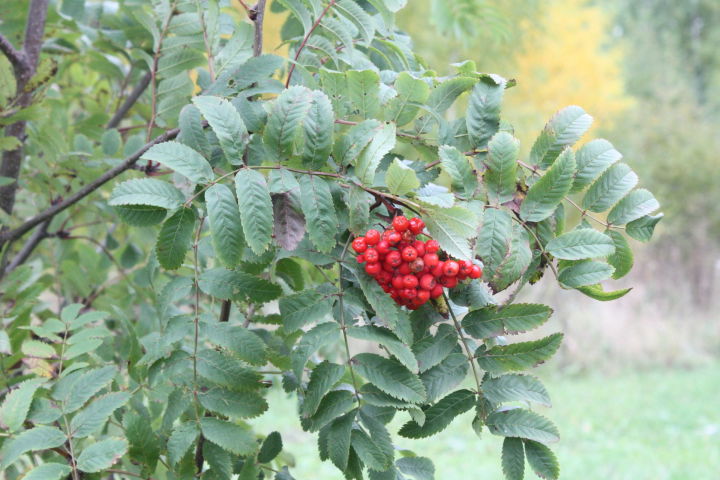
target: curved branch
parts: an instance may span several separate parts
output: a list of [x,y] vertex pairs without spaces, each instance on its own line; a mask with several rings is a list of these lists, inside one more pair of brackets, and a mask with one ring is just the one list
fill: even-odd
[[12,65],[16,75],[19,76],[21,71],[25,70],[27,67],[27,61],[23,51],[21,50],[17,50],[6,37],[0,34],[0,52],[4,53]]
[[294,62],[292,63],[288,72],[288,76],[285,85],[286,88],[288,88],[299,57],[302,51],[306,45],[310,37],[314,31],[319,25],[324,16],[325,16],[331,7],[335,5],[336,0],[331,0],[329,3],[321,13],[303,39],[294,57]]

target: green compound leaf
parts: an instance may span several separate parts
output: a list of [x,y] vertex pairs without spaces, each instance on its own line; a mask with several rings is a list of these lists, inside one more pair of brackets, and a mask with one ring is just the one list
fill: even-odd
[[546,169],[552,165],[565,148],[573,145],[591,126],[593,119],[581,108],[577,106],[568,106],[555,114],[546,125],[544,129],[535,142],[531,150],[529,159],[531,164],[538,165],[540,169]]
[[373,185],[376,171],[383,157],[395,147],[396,141],[396,128],[394,123],[383,124],[376,132],[367,145],[361,152],[354,163],[355,167],[355,173],[362,183],[366,185]]
[[241,260],[245,242],[240,219],[238,206],[231,188],[221,184],[215,184],[204,193],[207,206],[209,224],[215,251],[222,262],[229,268],[235,267]]
[[305,325],[319,321],[329,316],[333,300],[329,296],[317,291],[313,289],[282,297],[279,302],[279,306],[284,327],[287,332],[294,332]]
[[351,441],[351,435],[353,423],[356,415],[355,410],[334,420],[327,428],[327,445],[328,455],[333,464],[343,471],[347,468],[349,457]]
[[63,432],[54,427],[43,426],[39,426],[24,431],[12,439],[6,440],[1,451],[2,455],[0,466],[2,470],[9,466],[23,454],[27,452],[48,449],[58,447],[67,441],[67,438]]
[[210,96],[197,96],[192,99],[193,103],[207,120],[215,134],[226,157],[229,162],[234,165],[239,165],[243,163],[242,158],[246,143],[248,139],[248,133],[244,123],[237,109],[228,101],[218,97]]
[[577,170],[571,192],[577,192],[582,190],[593,182],[606,170],[614,163],[620,160],[622,156],[614,147],[611,143],[603,139],[595,139],[585,144],[576,154]]
[[469,390],[462,389],[449,394],[425,411],[425,421],[422,426],[414,421],[407,422],[400,430],[399,434],[407,438],[424,438],[435,434],[443,430],[451,423],[454,418],[463,413],[472,409],[475,405],[476,394]]
[[305,164],[314,169],[319,169],[326,166],[333,144],[334,115],[330,100],[325,93],[318,91],[312,91],[311,96],[310,105],[303,123],[304,141],[303,160]]
[[81,471],[89,473],[100,472],[109,468],[123,457],[128,449],[128,443],[126,439],[122,438],[108,438],[92,444],[85,448],[77,458],[77,468]]
[[323,361],[314,368],[310,376],[301,410],[301,414],[307,417],[315,414],[319,406],[322,399],[343,376],[345,369],[342,365],[331,363],[327,361]]
[[321,252],[329,253],[336,244],[335,236],[338,231],[338,221],[335,210],[329,184],[326,180],[314,175],[304,175],[299,178],[300,190],[300,202],[306,221],[306,227],[311,241]]
[[499,309],[489,307],[469,312],[462,320],[462,325],[466,332],[474,338],[483,339],[505,334],[513,334],[528,331],[543,325],[549,318],[552,313],[552,309],[546,305],[536,304],[511,304]]
[[526,197],[521,204],[520,216],[524,221],[539,222],[551,216],[559,204],[568,193],[572,184],[576,164],[572,150],[568,148],[564,150],[550,169],[529,189]]
[[156,207],[171,210],[180,206],[185,200],[184,195],[170,183],[151,178],[142,178],[138,179],[132,179],[116,185],[111,194],[109,205],[114,206],[143,205]]
[[516,191],[517,162],[519,151],[519,141],[508,132],[497,132],[488,143],[488,154],[484,161],[486,169],[483,177],[488,197],[489,204],[499,205],[513,199]]
[[348,96],[353,108],[357,115],[364,119],[368,119],[377,117],[380,107],[380,102],[379,98],[380,90],[380,79],[378,73],[372,70],[350,70],[346,72],[347,80]]
[[422,403],[426,397],[425,389],[420,379],[397,360],[385,358],[375,354],[367,353],[362,353],[355,356],[353,360],[356,372],[365,378],[371,383],[387,394],[400,399],[415,403]]
[[244,272],[228,270],[221,268],[205,270],[200,276],[199,281],[199,288],[205,293],[214,297],[225,300],[241,300],[250,299],[255,302],[262,303],[276,299],[281,296],[282,292],[281,288],[276,284],[264,279]]
[[444,145],[439,148],[440,163],[452,180],[453,187],[456,191],[460,191],[465,198],[471,198],[477,187],[477,178],[469,160],[462,152],[458,151],[455,147]]
[[192,208],[181,207],[164,222],[158,236],[156,248],[157,259],[162,266],[169,270],[174,270],[179,268],[182,264],[187,252],[191,247],[193,232],[197,218],[196,210]]
[[647,215],[632,221],[626,225],[626,233],[631,237],[642,242],[646,242],[650,240],[654,232],[655,227],[663,217],[662,212],[654,216]]
[[283,446],[282,438],[280,433],[276,431],[273,431],[265,438],[258,453],[257,460],[261,463],[268,463],[278,456],[282,450]]
[[626,238],[619,232],[612,230],[608,230],[606,233],[613,241],[615,249],[614,253],[607,258],[608,263],[615,269],[612,275],[612,279],[618,279],[623,277],[629,273],[632,268],[634,262],[634,258],[632,250]]
[[607,210],[614,205],[637,185],[638,181],[638,177],[626,163],[616,163],[602,174],[599,179],[591,185],[582,201],[582,207],[593,212],[601,213]]
[[9,432],[14,432],[21,428],[26,418],[34,397],[35,393],[46,381],[40,378],[37,378],[24,381],[6,395],[1,407],[0,408],[0,424],[4,425]]
[[385,118],[396,123],[398,127],[404,126],[413,120],[417,115],[419,110],[419,106],[425,103],[428,98],[430,92],[430,88],[426,82],[421,79],[415,78],[407,72],[401,72],[397,77],[394,85],[398,95],[390,101],[385,114]]
[[482,346],[476,351],[477,361],[481,368],[493,374],[526,370],[546,361],[553,356],[560,346],[563,337],[563,333],[556,333],[538,340],[495,346],[487,350]]
[[263,140],[266,147],[274,156],[274,160],[279,162],[295,155],[297,146],[302,140],[304,134],[303,129],[303,121],[311,108],[312,94],[310,90],[301,86],[293,86],[281,93],[276,100],[270,114],[265,128]]
[[158,144],[150,148],[142,155],[141,160],[156,161],[184,176],[194,183],[207,183],[211,181],[215,178],[212,168],[208,162],[200,153],[185,145],[174,141],[170,141]]
[[238,425],[212,417],[205,417],[200,420],[200,424],[203,435],[206,439],[227,451],[239,455],[247,455],[253,453],[258,447],[252,432]]
[[71,473],[71,468],[67,465],[55,463],[44,463],[39,465],[31,470],[23,476],[23,480],[60,480],[67,477]]
[[475,237],[478,224],[477,218],[473,212],[460,206],[448,208],[435,208],[427,211],[427,215],[423,217],[427,227],[432,237],[439,242],[442,249],[453,257],[464,260],[473,258],[469,243],[469,239]]
[[615,206],[609,213],[607,218],[608,222],[614,225],[620,225],[628,223],[650,214],[660,207],[659,203],[655,198],[652,193],[645,189],[637,189],[630,193],[619,202]]
[[420,182],[415,171],[411,168],[403,164],[403,162],[397,158],[393,160],[386,173],[385,180],[390,192],[396,195],[404,195],[420,187]]
[[70,432],[73,437],[78,438],[84,438],[94,433],[102,428],[114,411],[123,406],[130,399],[130,395],[126,392],[113,392],[96,399],[75,415],[70,423]]
[[611,277],[614,271],[613,267],[604,262],[592,260],[584,260],[570,265],[564,268],[559,272],[558,281],[565,286],[571,288],[576,288],[596,284]]
[[470,142],[472,147],[479,148],[485,146],[490,138],[498,131],[500,119],[500,109],[505,87],[503,82],[498,83],[492,78],[487,76],[482,78],[474,86],[471,92],[466,113],[466,124]]
[[235,176],[235,186],[243,229],[247,243],[255,253],[259,255],[267,249],[270,243],[273,230],[273,207],[265,177],[258,172],[250,169],[243,169]]
[[578,260],[602,257],[607,257],[615,252],[615,244],[612,238],[605,234],[591,228],[580,228],[561,235],[548,242],[546,246],[546,251],[558,259],[571,260]]
[[546,389],[538,379],[530,375],[512,374],[508,374],[495,377],[486,377],[483,381],[482,386],[483,396],[489,401],[494,404],[500,404],[506,402],[513,402],[517,401],[532,402],[547,406],[551,406],[550,398]]
[[268,409],[268,405],[265,399],[257,393],[248,391],[242,392],[235,392],[221,388],[214,388],[206,392],[199,394],[198,398],[203,407],[213,412],[215,412],[232,419],[253,418],[262,414]]
[[544,443],[551,443],[559,440],[559,433],[556,426],[548,419],[532,411],[521,409],[509,409],[511,410],[498,411],[491,413],[487,418],[485,423],[492,434],[507,437],[519,437],[525,439],[533,440]]
[[539,442],[531,440],[523,440],[525,448],[525,454],[529,464],[533,471],[541,478],[547,480],[558,480],[560,473],[560,468],[556,457],[550,448]]
[[382,346],[399,361],[409,369],[415,373],[418,369],[418,363],[411,349],[405,344],[391,331],[385,328],[371,325],[360,327],[348,327],[347,332],[350,337],[369,341],[377,343]]
[[524,480],[525,457],[523,443],[520,438],[506,437],[503,442],[502,455],[502,467],[506,480]]

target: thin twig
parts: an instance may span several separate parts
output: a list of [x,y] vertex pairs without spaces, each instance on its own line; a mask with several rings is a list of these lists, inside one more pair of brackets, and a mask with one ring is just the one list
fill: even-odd
[[27,68],[27,60],[23,51],[21,50],[17,50],[6,37],[0,34],[0,52],[4,53],[10,62],[16,74],[21,71]]
[[37,246],[43,239],[49,236],[47,229],[51,220],[46,220],[32,234],[16,255],[2,272],[1,276],[12,271],[26,261]]
[[264,19],[266,4],[266,0],[259,0],[253,9],[249,9],[248,13],[255,26],[253,49],[253,55],[256,57],[262,55],[263,43],[263,33]]
[[457,319],[447,294],[443,291],[443,295],[456,330],[463,346],[469,363],[472,369],[477,389],[477,393],[481,394],[482,391],[480,378],[475,365],[474,354],[470,350],[463,335],[461,326]]
[[214,65],[213,67],[214,59],[212,49],[208,38],[207,31],[207,26],[205,22],[204,13],[201,7],[199,0],[195,0],[196,5],[200,22],[205,48],[208,60],[208,69],[211,81],[215,81]]
[[[130,94],[121,105],[107,124],[108,129],[116,128],[120,123],[124,117],[136,102],[149,85],[152,78],[151,72],[147,72],[141,79],[139,83],[134,87]],[[130,129],[129,127],[124,130]],[[146,128],[146,125],[142,126]]]
[[340,310],[340,322],[343,335],[345,349],[347,357],[347,363],[351,376],[355,396],[359,406],[361,400],[357,383],[352,363],[347,332],[347,327],[345,323],[344,300],[344,295],[342,275],[343,261],[348,249],[352,236],[349,236],[345,244],[338,263],[339,306]]
[[331,7],[335,5],[336,0],[331,0],[325,8],[318,17],[310,29],[306,34],[301,43],[294,57],[294,62],[291,63],[285,85],[286,88],[288,88],[299,57],[302,51],[306,45],[309,38],[311,36]]
[[146,135],[146,141],[150,140],[155,123],[157,112],[157,71],[164,38],[167,34],[170,23],[176,10],[177,0],[170,5],[170,9],[159,36],[158,44],[153,55],[153,61],[151,71],[150,70],[151,77],[150,81],[152,94],[151,97],[151,114]]

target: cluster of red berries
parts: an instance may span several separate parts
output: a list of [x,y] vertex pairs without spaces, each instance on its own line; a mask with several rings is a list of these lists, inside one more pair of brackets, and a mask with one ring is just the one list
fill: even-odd
[[443,255],[437,241],[432,239],[422,240],[415,238],[423,233],[425,225],[421,219],[398,216],[392,220],[392,226],[382,233],[373,229],[367,231],[365,235],[355,238],[352,243],[352,248],[358,253],[357,261],[365,264],[365,272],[375,278],[382,288],[399,304],[415,310],[432,298],[436,298],[442,295],[443,287],[452,288],[467,278],[476,279],[482,277],[482,269],[471,262],[451,259],[441,260],[439,255]]

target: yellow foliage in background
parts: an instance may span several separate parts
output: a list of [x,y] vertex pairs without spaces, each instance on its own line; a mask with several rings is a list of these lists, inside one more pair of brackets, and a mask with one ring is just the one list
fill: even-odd
[[581,106],[595,119],[593,129],[607,129],[632,102],[625,92],[621,69],[622,53],[618,48],[609,48],[606,34],[611,26],[608,14],[599,7],[590,5],[585,0],[555,0],[542,3],[541,18],[532,21],[522,21],[519,26],[522,30],[522,47],[514,52],[511,70],[503,73],[506,77],[516,78],[519,84],[506,92],[503,111],[505,119],[515,126],[516,134],[527,148],[549,117],[562,107],[573,104]]

